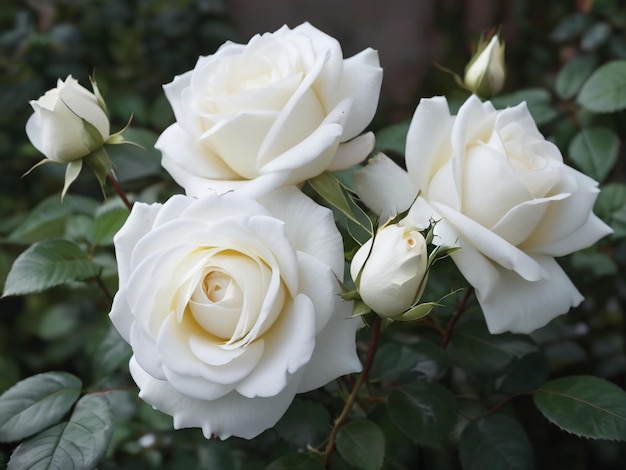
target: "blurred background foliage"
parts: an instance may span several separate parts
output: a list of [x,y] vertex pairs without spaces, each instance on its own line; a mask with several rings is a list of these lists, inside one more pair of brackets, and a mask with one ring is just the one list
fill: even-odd
[[[62,207],[58,202],[64,168],[44,165],[25,178],[23,174],[41,158],[28,141],[23,128],[31,112],[29,103],[70,73],[87,87],[89,74],[95,73],[110,110],[114,131],[122,128],[133,115],[128,138],[146,145],[147,151],[124,146],[111,154],[121,184],[141,201],[163,200],[164,195],[179,191],[160,167],[160,156],[151,147],[159,134],[174,118],[160,86],[193,67],[199,55],[208,55],[226,40],[248,41],[250,31],[263,32],[268,19],[293,26],[306,19],[339,39],[349,55],[369,46],[379,49],[386,72],[380,108],[371,128],[379,133],[378,148],[401,155],[408,121],[420,97],[445,94],[457,106],[468,96],[433,61],[461,74],[482,29],[501,26],[506,45],[508,75],[503,96],[493,100],[498,105],[514,104],[525,98],[543,133],[557,143],[570,163],[589,174],[583,158],[576,158],[575,137],[583,128],[600,127],[609,131],[615,148],[604,168],[591,168],[605,189],[595,211],[616,229],[608,241],[562,260],[567,270],[588,300],[566,318],[536,335],[555,375],[578,374],[600,375],[626,388],[625,310],[626,306],[626,172],[622,142],[626,134],[625,113],[595,114],[577,106],[575,96],[594,68],[613,60],[626,60],[626,10],[618,0],[492,1],[430,0],[421,5],[430,20],[422,42],[409,44],[368,43],[368,30],[355,33],[364,9],[374,9],[375,1],[357,2],[354,24],[332,22],[332,12],[303,1],[307,6],[281,11],[267,4],[267,17],[255,17],[253,2],[209,0],[3,0],[0,10],[0,286],[15,258],[30,244],[52,234],[80,241],[90,240],[103,209],[98,209],[99,187],[83,173]],[[279,425],[251,442],[233,439],[223,443],[203,440],[199,430],[172,431],[171,420],[139,401],[127,373],[128,349],[110,328],[107,316],[111,299],[93,282],[33,295],[0,299],[0,393],[31,374],[60,369],[80,376],[87,390],[110,390],[117,425],[109,452],[99,468],[259,468],[310,440],[323,439],[331,419],[338,412],[322,392],[298,399]],[[616,469],[624,467],[626,453],[623,444],[579,440],[546,423],[532,408],[529,398],[515,405],[526,415],[523,423],[536,450],[537,468]],[[388,442],[388,452],[395,452],[393,468],[458,468],[457,458],[414,449],[381,411],[379,424],[398,440]],[[405,342],[410,331],[387,330],[373,374],[382,380],[402,374],[404,364],[393,359],[400,353],[392,341]],[[99,280],[111,294],[116,291],[115,262],[110,247],[112,234],[100,234],[99,245],[110,249],[93,253],[105,267]],[[409,48],[419,51],[416,62],[400,67],[390,59],[387,76],[386,55]],[[577,57],[590,58],[573,74],[580,83],[562,78],[566,65]],[[403,1],[383,2],[399,21],[411,22],[402,9]],[[10,455],[11,446],[0,444],[0,468]],[[446,366],[435,363],[427,373],[439,378]],[[316,11],[314,18],[299,18],[305,11]],[[330,384],[331,393],[341,393],[341,385]],[[106,211],[114,221],[114,199]],[[302,428],[302,416],[310,418]]]

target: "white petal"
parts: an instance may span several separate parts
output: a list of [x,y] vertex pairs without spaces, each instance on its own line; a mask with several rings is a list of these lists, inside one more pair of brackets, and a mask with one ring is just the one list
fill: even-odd
[[[195,137],[184,130],[180,125],[175,123],[168,127],[159,137],[154,145],[162,154],[163,166],[168,172],[169,161],[179,167],[184,168],[184,171],[201,178],[212,179],[237,179],[240,177],[231,169],[216,155],[212,152]],[[183,186],[182,182],[177,180],[176,175],[172,175],[177,182]]]
[[161,358],[156,346],[156,340],[140,325],[136,321],[131,325],[130,338],[130,344],[133,349],[135,360],[140,364],[143,369],[154,377],[160,379],[166,379],[162,369],[162,363]]
[[407,172],[394,163],[390,158],[381,153],[370,159],[367,165],[354,173],[353,177],[357,193],[360,199],[383,221],[409,208],[418,194],[418,187],[412,180]]
[[329,171],[339,171],[348,169],[364,161],[367,156],[372,152],[375,144],[375,137],[371,131],[339,145],[337,152],[333,160],[328,168]]
[[516,333],[529,333],[544,326],[554,318],[568,312],[570,308],[578,305],[582,302],[583,298],[571,281],[553,258],[538,255],[533,258],[547,274],[546,279],[535,282],[526,281],[513,272],[499,267],[495,267],[498,274],[497,284],[486,297],[481,290],[477,290],[477,296],[485,316],[490,332],[494,334],[509,331]]
[[406,149],[406,164],[408,172],[416,183],[418,189],[427,190],[430,181],[434,175],[452,156],[450,136],[454,118],[450,114],[447,102],[444,96],[425,99],[421,99],[413,116],[407,136]]
[[303,393],[320,387],[343,375],[359,372],[362,367],[356,351],[356,331],[364,325],[360,317],[351,317],[352,303],[344,301],[337,296],[335,300],[335,309],[332,317],[326,326],[316,337],[315,349],[309,363],[306,368],[297,393]]
[[497,263],[504,268],[516,271],[523,278],[530,281],[537,281],[545,278],[546,274],[538,263],[531,257],[484,227],[474,221],[442,204],[432,203],[435,208],[458,233],[462,251],[466,245],[470,245],[484,255]]
[[308,363],[310,359],[315,346],[315,312],[311,300],[303,295],[298,295],[290,306],[283,311],[280,318],[263,337],[265,344],[265,349],[262,359],[250,375],[237,386],[237,391],[248,398],[261,397],[269,397],[277,395],[286,387],[292,379],[291,376]]
[[208,439],[216,435],[222,439],[234,436],[250,439],[255,437],[265,430],[275,425],[288,408],[294,398],[299,381],[299,374],[279,394],[269,398],[247,398],[233,392],[219,399],[210,401],[194,399],[181,394],[174,389],[165,381],[157,380],[142,370],[135,361],[131,359],[130,366],[130,371],[140,390],[139,396],[158,410],[173,416],[175,429],[198,427],[202,428],[204,436]]
[[299,286],[302,293],[308,297],[312,301],[315,312],[315,334],[319,333],[325,327],[333,313],[335,301],[339,294],[339,287],[338,280],[328,266],[315,257],[306,253],[298,252],[299,274]]
[[332,268],[337,277],[342,279],[344,265],[343,242],[335,224],[332,212],[328,209],[315,203],[295,187],[286,187],[268,194],[261,199],[262,204],[277,218],[284,221],[286,233],[295,250],[303,252],[315,257]]
[[344,66],[342,80],[336,92],[336,101],[346,97],[353,97],[353,103],[348,120],[345,125],[345,129],[341,140],[344,142],[351,139],[363,131],[372,119],[376,111],[382,82],[383,71],[380,65],[377,51],[368,48],[344,61]]
[[132,325],[135,320],[127,301],[125,289],[119,289],[114,298],[109,316],[114,326],[127,343],[130,343],[130,334]]

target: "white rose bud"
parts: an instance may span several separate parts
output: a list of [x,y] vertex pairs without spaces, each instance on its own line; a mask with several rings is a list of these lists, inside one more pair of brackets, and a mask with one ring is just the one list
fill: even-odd
[[495,96],[502,88],[504,84],[506,73],[504,56],[505,46],[497,34],[486,45],[482,40],[479,45],[478,50],[467,66],[465,71],[464,84],[471,92],[483,97]]
[[401,226],[397,224],[391,224],[384,227],[378,231],[375,237],[367,242],[358,250],[353,259],[350,270],[352,278],[356,284],[359,273],[358,288],[362,300],[379,315],[392,317],[403,313],[418,301],[424,291],[428,256],[424,237],[418,230],[411,226]]
[[34,113],[29,119],[26,125],[26,132],[33,145],[50,160],[62,163],[66,163],[82,158],[101,147],[110,134],[110,126],[108,116],[99,103],[97,96],[83,87],[70,74],[65,81],[58,80],[57,87],[48,91],[40,99],[29,102],[34,109]]

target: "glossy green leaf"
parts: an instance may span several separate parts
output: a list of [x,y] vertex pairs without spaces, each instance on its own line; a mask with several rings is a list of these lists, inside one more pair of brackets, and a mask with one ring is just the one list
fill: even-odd
[[35,436],[19,445],[12,454],[8,465],[7,470],[43,470],[52,469],[75,470],[88,470],[96,468],[97,463],[102,459],[106,452],[110,441],[113,429],[112,416],[107,400],[98,394],[89,394],[80,399],[74,409],[69,421],[60,423]]
[[547,358],[543,352],[534,352],[526,355],[519,359],[514,361],[501,382],[499,388],[502,392],[510,394],[534,390],[541,385],[548,379],[550,372],[550,365]]
[[74,213],[89,214],[93,213],[97,205],[96,200],[70,194],[65,196],[62,203],[60,195],[56,194],[38,204],[15,229],[9,236],[10,240],[17,242],[30,243],[50,238],[63,236],[65,234],[66,222],[69,215]]
[[281,457],[268,465],[265,470],[322,470],[325,468],[320,457],[311,453],[302,453],[300,454],[289,454]]
[[480,376],[496,375],[501,373],[514,358],[518,358],[537,350],[537,346],[529,336],[511,333],[491,334],[482,323],[476,322],[456,326],[448,348],[449,357],[451,361],[470,372]]
[[308,400],[301,399],[297,397],[292,403],[287,411],[275,426],[274,429],[283,439],[296,445],[301,449],[305,449],[319,445],[327,436],[332,426],[329,412],[325,407],[318,403]]
[[592,73],[597,62],[595,56],[588,55],[586,56],[580,56],[573,59],[562,68],[556,78],[555,85],[556,92],[560,98],[565,99],[573,98],[579,91],[584,83]]
[[20,295],[38,292],[69,282],[84,280],[98,275],[100,267],[92,262],[81,248],[69,241],[61,239],[54,239],[36,243],[21,254],[13,264],[6,281],[3,296]]
[[595,71],[585,83],[580,92],[577,99],[578,103],[590,111],[598,113],[606,113],[618,111],[626,108],[626,60],[616,60],[603,65]]
[[459,445],[460,456],[463,470],[534,470],[534,459],[532,446],[524,430],[516,420],[508,416],[500,414],[495,414],[486,416],[468,424],[461,434]]
[[410,125],[410,120],[399,122],[382,129],[376,133],[376,141],[373,153],[377,154],[378,152],[393,151],[403,155],[405,153],[406,139]]
[[598,22],[587,29],[581,37],[580,46],[583,51],[592,51],[600,47],[608,40],[611,35],[611,27],[608,23],[602,22]]
[[436,449],[441,449],[451,431],[455,421],[456,411],[456,399],[448,389],[437,383],[419,382],[400,391],[393,391],[388,398],[387,407],[390,415],[396,426],[415,442],[420,445]]
[[59,421],[78,399],[82,385],[81,380],[75,376],[64,372],[48,372],[29,377],[19,382],[0,396],[0,442],[15,442],[45,429]]
[[385,437],[378,425],[368,420],[356,420],[346,424],[339,429],[336,440],[337,451],[346,462],[359,469],[366,470],[377,470],[381,468],[384,460],[385,450]]
[[581,171],[600,182],[606,178],[617,161],[620,143],[618,136],[612,130],[602,127],[594,127],[584,129],[574,136],[569,147],[569,157]]
[[626,184],[620,183],[613,183],[602,186],[594,209],[598,216],[604,220],[614,231],[613,237],[620,238],[626,236]]
[[369,375],[369,379],[373,381],[385,380],[395,377],[408,370],[415,365],[416,359],[416,355],[412,348],[406,345],[399,344],[395,342],[390,342],[382,345],[378,348]]
[[130,347],[115,328],[111,325],[106,335],[102,341],[98,346],[94,354],[94,371],[100,375],[105,375],[110,373],[117,369],[122,363],[126,363],[130,358],[132,351]]
[[626,441],[626,392],[616,385],[601,378],[593,376],[571,376],[550,381],[545,384],[534,393],[534,403],[547,419],[562,429],[579,436],[595,439]]
[[101,246],[110,246],[113,242],[113,238],[122,226],[128,217],[129,213],[128,209],[124,207],[117,207],[107,207],[106,210],[98,211],[94,220],[93,227],[93,235],[92,240],[94,244]]

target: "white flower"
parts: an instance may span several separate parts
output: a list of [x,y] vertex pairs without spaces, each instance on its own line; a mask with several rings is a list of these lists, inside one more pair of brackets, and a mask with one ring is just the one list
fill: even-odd
[[465,86],[471,91],[483,97],[496,95],[502,88],[504,84],[506,73],[504,55],[505,47],[498,35],[496,35],[486,44],[481,43],[476,53],[466,68],[464,80]]
[[65,81],[59,79],[56,88],[49,90],[39,99],[29,102],[34,110],[34,114],[28,119],[26,126],[26,132],[33,145],[50,160],[63,163],[70,162],[81,158],[100,148],[109,136],[110,130],[109,119],[104,109],[100,105],[95,94],[82,87],[70,74]]
[[367,241],[354,255],[350,268],[351,277],[356,282],[362,300],[374,311],[379,315],[392,317],[403,313],[418,301],[424,289],[428,257],[425,240],[422,234],[410,225],[391,224],[385,226],[379,230],[374,238]]
[[524,103],[497,112],[491,104],[471,96],[460,109],[457,116],[451,116],[444,97],[421,100],[414,115],[407,137],[406,159],[407,173],[382,154],[354,176],[358,193],[368,206],[383,215],[408,209],[415,197],[421,192],[407,217],[418,226],[427,226],[429,219],[442,220],[435,225],[435,243],[461,246],[451,256],[461,272],[474,288],[491,332],[531,332],[584,300],[554,258],[585,248],[611,232],[610,228],[591,212],[598,193],[597,182],[564,164],[558,148],[543,138]]
[[134,350],[129,369],[140,390],[140,397],[155,408],[173,416],[175,428],[201,427],[205,436],[252,438],[274,425],[287,409],[296,394],[317,388],[342,375],[360,370],[355,344],[355,333],[362,321],[351,317],[351,303],[340,301],[338,278],[342,279],[344,260],[342,240],[329,210],[317,205],[295,188],[288,187],[267,194],[260,203],[236,193],[208,194],[199,199],[178,195],[163,204],[135,204],[127,222],[115,237],[120,289],[115,297],[110,315],[114,325]]
[[226,42],[214,55],[200,57],[194,69],[176,78],[163,88],[174,112],[177,121],[163,132],[155,145],[163,154],[162,164],[188,195],[199,196],[211,188],[220,193],[241,188],[251,195],[258,196],[273,188],[302,182],[327,170],[345,169],[364,160],[373,147],[374,139],[371,133],[357,137],[371,121],[377,107],[382,75],[377,52],[370,48],[344,61],[340,45],[336,40],[305,22],[292,30],[285,26],[275,32],[254,36],[247,45]]

